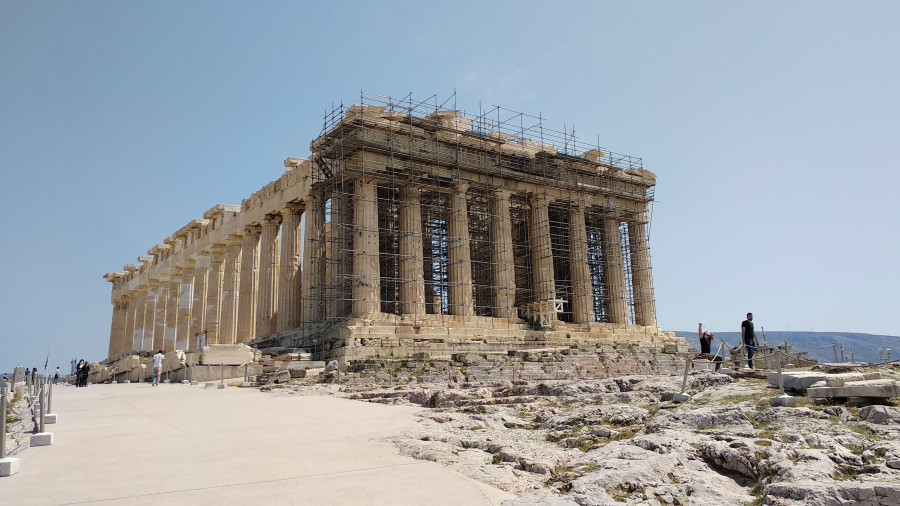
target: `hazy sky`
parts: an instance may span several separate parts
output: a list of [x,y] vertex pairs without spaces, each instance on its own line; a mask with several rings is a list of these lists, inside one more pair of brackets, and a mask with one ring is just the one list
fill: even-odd
[[693,330],[701,320],[712,330],[736,330],[748,310],[768,330],[850,331],[899,335],[896,311],[900,299],[897,148],[900,144],[900,4],[893,2],[499,2],[362,2],[96,1],[0,1],[0,371],[19,365],[42,367],[49,344],[52,368],[75,358],[106,358],[112,308],[105,272],[118,271],[216,203],[235,204],[282,174],[286,157],[306,157],[332,103],[357,103],[361,90],[398,97],[457,96],[458,108],[477,113],[479,103],[542,115],[553,129],[572,128],[583,138],[617,152],[640,157],[658,177],[650,238],[658,321],[665,330]]

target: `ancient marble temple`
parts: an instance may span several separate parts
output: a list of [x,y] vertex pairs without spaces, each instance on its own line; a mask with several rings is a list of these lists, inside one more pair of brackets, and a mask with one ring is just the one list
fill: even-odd
[[647,233],[656,175],[642,168],[641,160],[582,143],[572,134],[546,129],[541,118],[496,108],[474,117],[433,104],[363,94],[359,105],[337,107],[327,115],[322,135],[311,143],[309,159],[287,158],[285,174],[245,199],[240,206],[217,205],[155,245],[134,264],[104,276],[112,285],[113,311],[108,358],[143,350],[194,350],[206,344],[247,343],[257,347],[301,347],[313,351],[318,358],[355,358],[500,351],[521,348],[599,344],[634,344],[655,347],[675,339],[657,328]]

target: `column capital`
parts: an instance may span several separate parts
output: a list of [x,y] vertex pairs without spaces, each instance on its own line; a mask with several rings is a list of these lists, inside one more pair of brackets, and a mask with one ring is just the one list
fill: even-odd
[[554,200],[552,197],[545,193],[538,193],[536,192],[529,195],[529,203],[533,206],[543,206],[547,205]]
[[457,191],[462,193],[466,192],[469,188],[470,187],[469,183],[462,181],[458,183],[457,182],[456,189]]
[[244,236],[255,236],[257,237],[261,235],[261,230],[262,228],[260,224],[256,223],[253,223],[248,225],[243,229],[242,234]]
[[283,217],[279,214],[268,214],[262,219],[263,225],[276,226],[276,227],[280,225]]
[[282,217],[289,215],[298,215],[302,214],[305,209],[305,205],[301,202],[296,202],[292,201],[286,203],[285,206],[281,209],[281,213]]
[[497,198],[504,198],[508,199],[513,193],[511,190],[503,188],[496,188],[491,191],[492,195]]

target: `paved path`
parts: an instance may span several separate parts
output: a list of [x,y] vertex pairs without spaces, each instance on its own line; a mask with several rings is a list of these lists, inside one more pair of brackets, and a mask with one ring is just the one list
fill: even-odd
[[52,410],[59,415],[59,423],[45,426],[55,434],[53,446],[28,448],[21,455],[21,473],[0,479],[0,505],[116,504],[139,505],[304,504],[375,505],[379,504],[476,505],[498,504],[514,496],[463,476],[432,462],[420,461],[398,455],[391,445],[374,441],[414,425],[417,408],[372,404],[324,396],[281,396],[231,387],[220,390],[174,384],[155,387],[145,384],[93,385],[87,388],[61,387],[54,389]]

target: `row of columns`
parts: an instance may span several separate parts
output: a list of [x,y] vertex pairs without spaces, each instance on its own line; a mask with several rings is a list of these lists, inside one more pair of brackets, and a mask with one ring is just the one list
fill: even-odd
[[[609,323],[622,324],[629,323],[625,269],[629,268],[632,274],[632,292],[635,305],[635,324],[652,326],[656,324],[645,222],[629,222],[629,246],[631,265],[626,266],[623,258],[619,220],[612,217],[603,220],[604,231],[603,250],[607,305],[605,309]],[[380,308],[380,288],[377,186],[376,180],[361,177],[355,181],[352,290],[353,314],[360,315],[378,312]],[[425,289],[420,189],[403,187],[399,199],[399,264],[400,280],[398,305],[401,314],[425,314]],[[448,222],[448,266],[450,311],[452,315],[469,316],[475,315],[468,226],[467,184],[460,184],[450,198],[450,212]],[[509,191],[499,190],[492,194],[492,281],[497,317],[515,318],[515,281]],[[573,203],[571,207],[569,239],[573,322],[586,323],[595,321],[592,282],[588,261],[587,231],[583,204]],[[537,193],[531,197],[530,231],[533,288],[535,301],[550,301],[556,297],[549,215],[550,198]],[[319,315],[311,313],[302,320],[315,321]],[[314,228],[307,237],[318,237]],[[316,288],[307,284],[311,293]]]
[[[207,345],[239,343],[299,327],[302,322],[314,323],[343,310],[335,305],[329,309],[321,305],[323,290],[340,276],[335,270],[326,273],[325,204],[323,193],[316,190],[298,203],[290,203],[278,214],[267,215],[261,223],[251,225],[185,262],[164,278],[150,279],[146,286],[114,302],[110,357],[135,349],[196,349],[196,335],[205,333]],[[624,265],[618,218],[610,217],[603,219],[603,264],[607,321],[617,324],[628,323],[626,267],[630,268],[636,324],[655,325],[646,225],[643,221],[629,222],[630,266]],[[355,316],[380,312],[380,279],[377,180],[360,176],[353,182],[352,265],[349,287],[352,299],[349,309]],[[399,193],[399,311],[403,314],[426,314],[421,192],[410,185]],[[448,264],[450,313],[469,317],[475,314],[468,217],[467,184],[462,183],[451,196],[448,223]],[[496,317],[516,318],[515,279],[509,190],[495,190],[490,204],[492,245],[492,286]],[[574,323],[594,322],[594,301],[589,263],[584,204],[572,203],[569,219],[571,306]],[[550,197],[537,193],[530,198],[529,236],[530,240],[532,280],[535,301],[555,300],[556,292],[549,215]],[[332,204],[332,235],[336,221],[345,219],[347,200],[336,197]],[[327,252],[334,258],[347,258],[341,247]],[[305,245],[301,246],[301,218],[305,213]]]
[[[289,203],[280,215],[269,215],[259,224],[253,224],[193,257],[164,277],[148,280],[147,284],[114,302],[109,355],[116,356],[135,350],[153,350],[196,349],[196,335],[205,334],[207,344],[229,344],[247,342],[259,337],[298,327],[301,320],[301,239],[300,226],[305,207],[303,203]],[[307,199],[306,204],[318,205],[318,199]],[[314,224],[323,220],[309,220]]]

